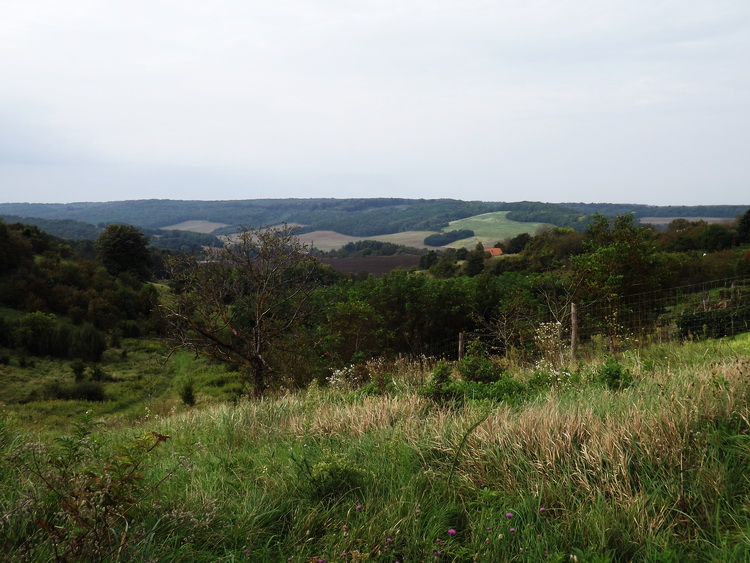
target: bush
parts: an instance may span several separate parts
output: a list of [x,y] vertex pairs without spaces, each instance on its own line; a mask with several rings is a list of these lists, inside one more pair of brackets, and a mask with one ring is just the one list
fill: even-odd
[[189,380],[184,383],[180,389],[180,397],[183,403],[187,406],[194,406],[196,402],[195,394],[194,389],[194,384],[192,380]]
[[604,365],[600,367],[596,374],[596,380],[605,385],[612,390],[620,390],[629,387],[633,382],[632,374],[611,355],[607,360]]
[[449,397],[450,391],[450,384],[452,372],[452,367],[446,362],[440,361],[436,366],[425,389],[425,394],[429,397],[435,400],[441,400]]
[[465,399],[476,400],[486,400],[498,402],[513,402],[518,399],[526,396],[527,392],[527,388],[520,382],[506,375],[495,381],[486,383],[482,382],[466,381],[460,381],[455,383],[452,390],[454,395],[461,396]]
[[86,365],[84,361],[80,359],[76,359],[69,364],[74,375],[75,381],[78,382],[83,381],[84,377]]
[[367,481],[368,473],[356,466],[342,454],[333,454],[329,453],[321,460],[310,466],[306,459],[298,466],[301,470],[300,483],[307,489],[307,493],[311,499],[317,502],[333,502],[363,488]]
[[104,388],[101,383],[90,381],[80,381],[70,385],[64,385],[57,382],[49,384],[45,387],[45,396],[47,399],[70,400],[78,400],[94,402],[102,402],[106,399]]
[[464,380],[469,381],[488,383],[499,380],[502,375],[502,370],[492,362],[488,356],[484,347],[480,341],[477,339],[470,342],[467,347],[467,351],[465,356],[457,365],[458,372]]
[[71,336],[70,355],[75,358],[79,358],[86,361],[93,362],[99,362],[104,352],[107,348],[107,340],[106,335],[97,329],[90,323],[85,323],[73,331]]

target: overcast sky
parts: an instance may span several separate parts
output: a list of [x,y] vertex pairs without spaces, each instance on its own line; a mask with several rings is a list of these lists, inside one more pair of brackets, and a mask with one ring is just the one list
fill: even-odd
[[244,199],[274,197],[368,197],[451,198],[488,201],[615,202],[658,204],[750,204],[750,1],[742,0],[198,0],[0,0],[0,202],[59,202],[140,199]]

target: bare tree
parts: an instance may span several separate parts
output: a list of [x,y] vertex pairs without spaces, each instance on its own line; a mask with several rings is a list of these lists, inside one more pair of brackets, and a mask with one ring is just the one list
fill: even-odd
[[310,310],[309,298],[315,286],[317,260],[309,255],[309,248],[299,240],[293,228],[283,226],[260,229],[243,229],[225,245],[224,249],[203,260],[193,257],[176,257],[168,261],[167,267],[172,279],[173,294],[163,306],[176,347],[185,347],[212,358],[238,365],[249,377],[255,397],[262,397],[268,386],[274,369],[268,357],[283,349],[289,350],[291,344],[301,346],[293,338]]

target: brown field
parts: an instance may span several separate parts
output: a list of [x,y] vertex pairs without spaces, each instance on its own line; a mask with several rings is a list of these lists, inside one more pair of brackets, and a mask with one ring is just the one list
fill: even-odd
[[209,234],[218,229],[229,226],[228,224],[219,223],[200,220],[189,220],[191,221],[186,221],[173,225],[162,227],[163,230],[180,230],[200,233]]
[[303,242],[310,245],[319,250],[326,252],[340,248],[350,242],[356,242],[362,238],[345,235],[332,231],[313,231],[313,232],[301,234],[299,238]]
[[[667,225],[679,217],[642,217],[638,219],[642,224],[663,225]],[[679,218],[694,222],[699,221],[704,221],[709,224],[714,223],[729,223],[735,220],[730,218],[710,217],[680,217]]]
[[357,237],[345,235],[331,231],[315,231],[300,235],[300,239],[307,244],[311,244],[317,249],[323,251],[328,251],[338,249],[350,242],[366,240],[373,240],[393,243],[398,245],[402,245],[414,248],[426,248],[423,242],[425,237],[436,232],[434,231],[411,231],[384,235],[380,235],[364,237]]
[[348,258],[323,258],[320,262],[330,265],[336,270],[347,273],[354,273],[365,272],[373,275],[377,277],[399,268],[404,269],[409,269],[418,265],[420,259],[419,255],[404,254],[406,255],[366,257]]

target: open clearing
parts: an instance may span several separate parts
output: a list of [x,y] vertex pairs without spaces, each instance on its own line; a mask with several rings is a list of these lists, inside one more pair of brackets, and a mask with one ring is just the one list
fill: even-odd
[[476,236],[454,242],[446,246],[454,248],[473,248],[479,241],[486,247],[508,238],[512,238],[523,233],[535,234],[540,228],[553,226],[543,223],[532,223],[512,221],[506,218],[508,211],[502,211],[478,215],[450,222],[450,226],[444,231],[468,229],[474,231]]
[[[472,229],[476,236],[454,242],[444,247],[431,247],[424,244],[424,238],[439,231],[408,231],[383,235],[376,235],[364,237],[351,236],[328,230],[315,231],[300,235],[300,240],[324,252],[338,249],[350,242],[373,240],[416,248],[474,248],[479,241],[485,246],[492,246],[496,243],[505,239],[514,237],[522,233],[535,234],[540,228],[548,225],[541,223],[528,223],[512,221],[506,218],[507,212],[495,212],[475,216],[451,222],[445,230]],[[192,220],[165,227],[162,229],[183,230],[208,234],[230,225],[200,220]],[[227,235],[230,240],[233,235]]]
[[479,241],[487,247],[505,239],[514,237],[522,233],[534,234],[541,228],[552,226],[544,223],[530,223],[513,221],[506,218],[507,212],[494,212],[475,216],[451,222],[445,231],[464,229],[470,229],[475,232],[475,236],[457,241],[443,247],[431,247],[424,244],[424,238],[438,231],[409,231],[398,233],[365,237],[355,237],[344,235],[331,231],[317,231],[305,234],[300,237],[304,242],[314,244],[315,248],[324,251],[337,249],[348,243],[363,240],[374,240],[402,245],[415,248],[474,248]]
[[231,225],[220,223],[201,220],[189,220],[173,225],[162,227],[163,230],[177,230],[188,231],[206,234],[209,234],[218,229],[226,227]]

